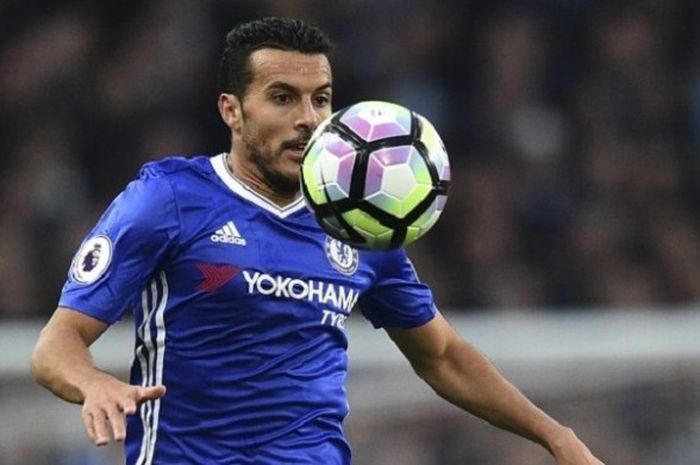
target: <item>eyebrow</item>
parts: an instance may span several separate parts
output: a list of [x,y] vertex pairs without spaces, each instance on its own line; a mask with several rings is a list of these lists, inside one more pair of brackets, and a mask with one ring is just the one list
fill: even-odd
[[[276,89],[283,90],[296,93],[299,89],[287,83],[280,81],[276,81],[267,86],[267,89]],[[328,82],[328,83],[322,85],[314,89],[314,93],[328,89],[332,89],[332,83]]]

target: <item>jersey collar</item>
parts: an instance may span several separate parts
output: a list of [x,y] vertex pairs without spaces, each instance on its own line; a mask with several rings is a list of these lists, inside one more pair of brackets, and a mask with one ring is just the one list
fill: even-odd
[[243,183],[237,178],[231,172],[226,162],[226,152],[210,158],[213,169],[219,177],[233,192],[258,206],[259,207],[272,213],[282,218],[286,217],[304,208],[305,204],[301,196],[295,201],[284,207],[278,206]]

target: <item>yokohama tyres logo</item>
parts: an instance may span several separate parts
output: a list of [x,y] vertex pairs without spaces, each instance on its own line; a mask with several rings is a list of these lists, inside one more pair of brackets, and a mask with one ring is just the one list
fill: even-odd
[[248,286],[248,294],[257,294],[315,302],[324,305],[330,305],[349,313],[357,301],[359,294],[356,290],[324,281],[306,280],[278,275],[274,276],[264,273],[243,270],[242,274]]

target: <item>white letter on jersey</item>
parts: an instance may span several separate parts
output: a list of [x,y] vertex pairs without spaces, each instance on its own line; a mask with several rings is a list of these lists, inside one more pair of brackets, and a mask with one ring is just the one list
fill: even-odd
[[321,324],[329,324],[332,326],[342,329],[344,328],[344,323],[347,317],[347,316],[341,313],[328,310],[324,309],[321,321]]
[[243,273],[244,278],[248,285],[248,293],[252,295],[254,288],[255,284],[257,281],[260,274],[259,272],[255,272],[252,277],[250,274],[247,270],[244,270]]
[[340,308],[350,313],[356,302],[358,298],[358,292],[352,289],[347,289],[343,286],[339,286],[339,293],[338,297],[339,301],[339,308]]
[[[317,283],[313,280],[309,280],[309,287],[308,300],[311,301],[317,300],[323,304],[322,300],[324,283],[322,282]],[[318,284],[318,286],[314,285]]]

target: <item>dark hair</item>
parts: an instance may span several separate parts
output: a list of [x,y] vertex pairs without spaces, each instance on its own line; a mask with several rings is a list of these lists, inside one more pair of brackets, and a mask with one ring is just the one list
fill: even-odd
[[221,58],[218,77],[220,92],[231,93],[241,98],[245,95],[248,86],[253,78],[249,60],[251,53],[261,48],[271,48],[289,51],[296,51],[307,54],[325,54],[328,58],[334,46],[328,38],[320,29],[306,24],[297,19],[272,17],[268,17],[239,25],[229,32],[226,37],[225,48]]

